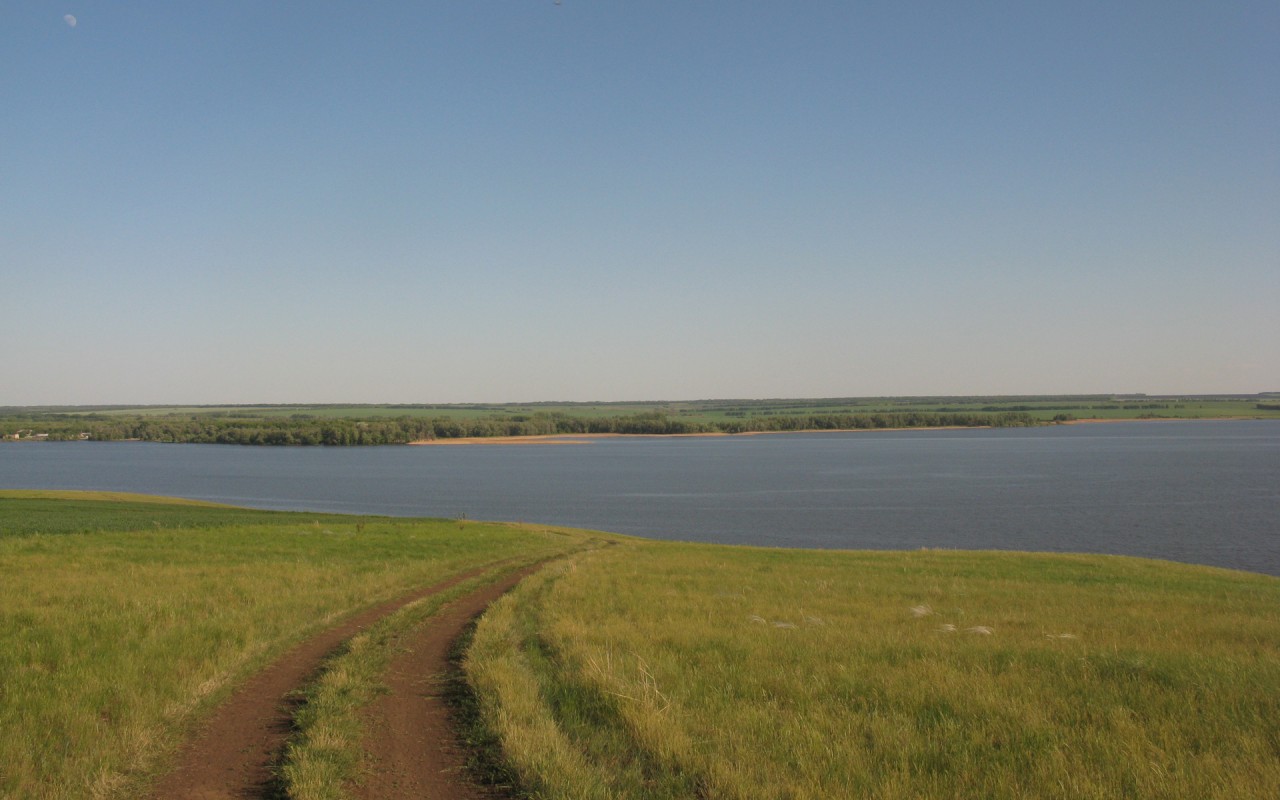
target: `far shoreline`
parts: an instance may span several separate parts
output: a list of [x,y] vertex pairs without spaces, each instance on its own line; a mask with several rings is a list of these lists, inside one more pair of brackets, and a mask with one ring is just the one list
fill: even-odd
[[[413,441],[405,443],[410,446],[518,445],[579,445],[592,444],[595,440],[623,438],[634,439],[716,438],[787,434],[838,433],[858,433],[899,431],[990,430],[996,426],[983,425],[979,426],[957,426],[813,429],[769,431],[747,431],[732,433],[719,431],[663,434],[653,433],[630,434],[626,433],[612,433],[545,434],[483,437],[455,437]],[[1045,421],[1040,427],[1124,423],[1172,423],[1194,421],[1239,421],[1259,418],[1238,416],[1234,417],[1211,417],[1183,418],[1167,417],[1145,418],[1090,418],[1056,421]]]

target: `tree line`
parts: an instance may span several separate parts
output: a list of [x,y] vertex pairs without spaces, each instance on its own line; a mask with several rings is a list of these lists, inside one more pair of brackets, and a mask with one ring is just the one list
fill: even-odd
[[795,414],[715,420],[687,419],[658,412],[596,417],[582,417],[556,412],[527,415],[466,418],[408,416],[370,419],[330,418],[297,415],[288,418],[219,416],[195,414],[153,415],[96,415],[45,414],[0,417],[0,434],[5,437],[103,441],[134,440],[154,442],[256,445],[345,446],[383,445],[456,438],[609,433],[643,435],[951,427],[1014,427],[1040,424],[1028,414],[1017,412],[990,413],[894,412],[855,414]]

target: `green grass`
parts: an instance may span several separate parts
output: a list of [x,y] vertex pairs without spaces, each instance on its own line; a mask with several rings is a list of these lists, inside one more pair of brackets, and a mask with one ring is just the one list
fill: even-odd
[[[15,513],[19,506],[7,506],[9,513],[0,512],[0,538],[36,534],[57,534],[154,529],[211,528],[257,524],[269,525],[304,520],[309,524],[336,525],[354,523],[351,516],[327,514],[299,514],[238,508],[191,500],[152,497],[122,493],[96,492],[0,490],[0,503],[10,500],[21,500],[20,513]],[[387,518],[367,517],[365,521],[389,522]]]
[[1265,576],[1118,557],[947,552],[829,553],[653,543],[632,544],[578,557],[567,568],[527,581],[482,618],[466,665],[485,713],[525,786],[537,797],[896,798],[1228,798],[1274,797],[1280,789],[1280,580]]
[[[955,552],[823,552],[677,544],[524,526],[251,511],[125,495],[5,492],[0,496],[0,798],[130,798],[142,795],[195,723],[245,678],[295,642],[361,608],[480,566],[490,573],[576,551],[526,580],[482,618],[464,662],[482,720],[526,792],[541,798],[1158,798],[1276,797],[1280,786],[1280,579],[1259,575],[1121,557]],[[294,798],[341,798],[361,768],[359,711],[379,689],[382,672],[400,637],[468,586],[411,605],[348,642],[309,689],[284,775]]]
[[587,417],[598,417],[638,413],[668,408],[672,403],[542,403],[516,404],[397,404],[333,405],[323,404],[220,406],[124,406],[104,408],[92,407],[18,407],[0,408],[0,414],[17,412],[67,414],[77,416],[101,415],[107,417],[131,416],[161,417],[173,415],[188,416],[193,415],[258,419],[288,418],[297,415],[324,418],[369,419],[408,417],[442,417],[452,419],[471,419],[502,415],[531,415],[537,413],[563,413]]
[[[547,557],[576,548],[584,539],[577,534],[506,525],[260,512],[130,498],[107,500],[55,500],[39,493],[5,493],[0,504],[0,598],[0,798],[130,798],[140,796],[195,723],[240,682],[290,645],[356,611],[473,568],[504,561]],[[63,521],[52,504],[66,504]]]

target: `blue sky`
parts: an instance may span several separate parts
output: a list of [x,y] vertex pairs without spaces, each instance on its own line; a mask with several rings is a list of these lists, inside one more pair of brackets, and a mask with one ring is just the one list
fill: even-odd
[[1091,392],[1254,392],[1280,389],[1280,11],[1276,2],[975,3],[731,2],[128,2],[31,0],[0,5],[0,340],[0,404],[340,402],[469,402]]

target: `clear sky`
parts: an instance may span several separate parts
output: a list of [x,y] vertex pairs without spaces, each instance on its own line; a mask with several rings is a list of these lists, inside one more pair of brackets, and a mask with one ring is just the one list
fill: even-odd
[[0,5],[0,404],[340,402],[475,402],[943,394],[1280,391],[1280,6],[1277,2],[825,2],[524,0],[475,2],[139,2],[11,0]]

